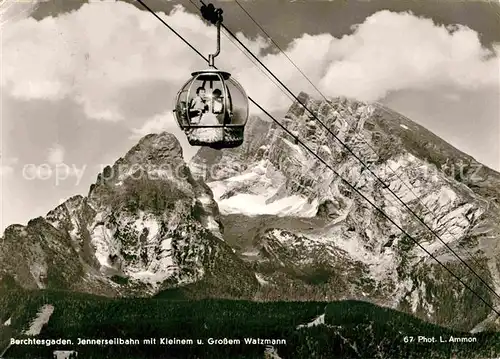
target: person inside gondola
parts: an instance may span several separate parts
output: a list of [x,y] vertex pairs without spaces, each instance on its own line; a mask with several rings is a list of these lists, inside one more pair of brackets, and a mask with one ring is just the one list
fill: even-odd
[[227,113],[224,108],[224,98],[222,97],[222,93],[220,89],[216,89],[212,92],[213,106],[213,112],[218,115],[217,116],[218,121],[221,125],[223,123],[228,125],[229,121],[229,117]]
[[223,102],[222,93],[220,89],[214,89],[212,93],[212,112],[215,114],[218,121],[221,125],[223,123],[224,115],[223,107]]
[[205,89],[202,87],[198,87],[196,91],[196,97],[190,100],[189,107],[189,117],[191,123],[199,123],[203,114],[207,111],[209,107],[205,98]]
[[219,114],[222,113],[223,107],[223,102],[222,93],[220,89],[216,89],[212,92],[213,106],[213,111],[215,114]]
[[225,112],[223,108],[223,99],[221,96],[221,90],[215,89],[210,95],[210,100],[206,101],[207,107],[200,117],[199,122],[196,122],[197,128],[193,130],[192,135],[195,138],[200,141],[221,141],[223,138],[223,130],[219,127],[223,122]]

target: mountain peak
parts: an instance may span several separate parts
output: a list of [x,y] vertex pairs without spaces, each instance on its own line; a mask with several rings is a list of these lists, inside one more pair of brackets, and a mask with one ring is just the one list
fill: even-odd
[[146,135],[122,157],[117,160],[113,165],[104,167],[102,173],[99,173],[95,184],[91,185],[88,196],[92,199],[94,190],[101,185],[105,183],[119,185],[127,178],[138,179],[167,179],[176,181],[180,177],[189,179],[190,174],[185,165],[182,147],[179,141],[173,134],[164,131],[160,133]]
[[[0,244],[0,270],[15,274],[20,286],[28,288],[54,288],[112,295],[150,294],[174,286],[192,284],[202,280],[209,281],[217,276],[216,272],[226,278],[225,283],[239,290],[240,284],[236,279],[231,283],[234,272],[230,275],[223,270],[229,262],[238,267],[240,263],[222,237],[223,228],[217,206],[210,189],[201,181],[194,179],[184,161],[181,144],[172,133],[163,132],[144,136],[122,157],[111,166],[106,166],[98,176],[97,182],[91,185],[88,196],[77,195],[69,198],[42,217],[30,220],[26,226],[13,225],[8,227],[4,239]],[[257,281],[249,274],[245,274],[252,284]],[[236,277],[243,277],[237,272]]]
[[148,134],[141,138],[137,144],[128,151],[123,160],[124,161],[130,163],[135,163],[139,164],[143,163],[160,164],[170,160],[183,161],[183,152],[182,147],[178,139],[172,134],[168,132],[162,132],[157,134]]

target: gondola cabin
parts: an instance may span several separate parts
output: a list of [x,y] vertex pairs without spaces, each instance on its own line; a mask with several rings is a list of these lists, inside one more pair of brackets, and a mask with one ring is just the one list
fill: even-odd
[[244,130],[248,117],[248,97],[240,84],[232,78],[230,73],[212,68],[208,70],[193,72],[191,80],[187,81],[178,93],[175,100],[174,115],[180,127],[185,133],[190,144],[194,146],[206,146],[219,149],[238,147],[244,142]]

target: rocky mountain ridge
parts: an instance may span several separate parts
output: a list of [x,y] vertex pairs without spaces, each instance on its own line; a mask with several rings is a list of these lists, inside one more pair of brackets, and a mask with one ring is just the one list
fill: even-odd
[[[321,300],[358,299],[397,309],[434,323],[462,330],[481,330],[497,326],[491,310],[365,201],[275,124],[252,116],[247,125],[245,143],[239,148],[219,151],[202,147],[188,166],[184,161],[180,144],[173,135],[166,133],[147,135],[122,158],[104,169],[86,196],[75,196],[42,217],[30,221],[27,226],[14,225],[7,228],[0,245],[0,274],[14,279],[25,288],[49,288],[117,296],[149,296],[161,293],[179,293],[193,297],[221,297],[260,300]],[[296,102],[281,121],[297,136],[409,233],[480,295],[497,306],[497,298],[404,208],[387,189],[391,189],[406,203],[493,288],[500,292],[500,274],[498,259],[500,175],[476,162],[420,126],[386,108],[344,99],[318,101],[301,92],[300,98],[330,129],[356,153],[385,184],[380,183]],[[460,175],[446,170],[447,165],[463,162]]]
[[[146,135],[122,158],[112,166],[108,166],[98,175],[96,183],[91,186],[88,196],[74,196],[42,217],[30,221],[27,226],[14,225],[7,228],[1,244],[0,261],[4,273],[12,276],[26,288],[42,288],[63,289],[109,295],[153,295],[164,289],[196,283],[209,276],[221,262],[229,266],[238,261],[231,248],[224,242],[218,207],[209,188],[201,181],[194,179],[183,159],[181,146],[173,135],[166,133]],[[239,275],[245,276],[245,271],[239,268]]]
[[[193,173],[207,181],[223,214],[226,228],[231,225],[243,228],[230,231],[235,235],[226,239],[240,247],[240,255],[255,265],[261,280],[269,288],[280,288],[283,281],[294,283],[291,290],[268,290],[272,298],[292,297],[298,299],[362,299],[400,309],[436,323],[468,330],[480,330],[494,317],[490,309],[363,199],[355,193],[276,124],[255,119],[247,134],[247,142],[240,148],[216,152],[202,148],[190,163]],[[500,174],[483,166],[430,132],[401,115],[381,106],[343,99],[319,101],[302,92],[298,98],[383,181],[383,185],[351,155],[298,102],[292,106],[282,122],[288,129],[401,226],[427,250],[434,255],[478,293],[494,305],[498,305],[498,298],[435,237],[388,191],[387,186],[395,193],[495,290],[500,294],[500,281],[498,259]],[[460,173],[447,170],[447,166],[459,163]],[[469,312],[468,316],[458,319],[456,312]]]

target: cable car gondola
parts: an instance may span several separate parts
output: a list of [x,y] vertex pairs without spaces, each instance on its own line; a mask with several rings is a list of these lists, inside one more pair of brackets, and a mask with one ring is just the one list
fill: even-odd
[[242,86],[227,72],[218,70],[214,66],[214,58],[220,54],[220,28],[222,21],[222,9],[216,9],[210,4],[201,8],[203,17],[217,26],[217,52],[208,56],[209,69],[193,72],[190,79],[182,86],[175,99],[174,114],[179,126],[185,133],[191,146],[206,146],[217,149],[239,147],[244,141],[244,130],[248,117],[249,108],[248,103],[248,98]]

